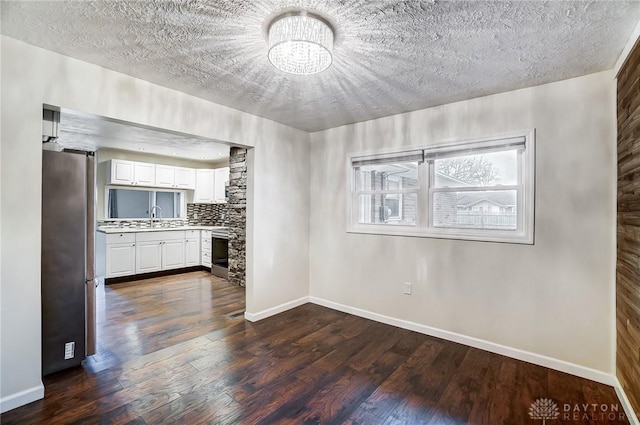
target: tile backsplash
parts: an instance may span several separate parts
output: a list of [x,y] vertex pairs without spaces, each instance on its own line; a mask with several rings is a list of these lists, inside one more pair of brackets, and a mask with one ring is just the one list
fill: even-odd
[[212,204],[198,203],[196,204],[187,204],[187,218],[189,225],[220,226],[228,226],[228,208],[226,203]]
[[[142,228],[151,227],[150,219],[135,219],[125,220],[119,219],[117,220],[97,220],[97,227],[109,227],[130,228],[128,227]],[[173,227],[180,227],[185,226],[189,224],[187,220],[168,219],[166,220],[155,220],[156,227],[160,222],[162,227],[172,228]]]

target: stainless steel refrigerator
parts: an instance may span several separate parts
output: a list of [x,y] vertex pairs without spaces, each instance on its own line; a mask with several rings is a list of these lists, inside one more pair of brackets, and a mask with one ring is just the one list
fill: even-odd
[[47,375],[71,367],[80,365],[87,355],[95,354],[95,295],[96,291],[94,247],[95,223],[95,163],[93,154],[85,152],[59,152],[43,150],[42,185],[42,228],[41,275],[42,317],[42,374]]

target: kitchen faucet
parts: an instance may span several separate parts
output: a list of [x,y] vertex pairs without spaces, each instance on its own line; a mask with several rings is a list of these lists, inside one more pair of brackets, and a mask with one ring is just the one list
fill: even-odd
[[162,210],[159,206],[155,205],[151,207],[150,212],[150,227],[153,227],[154,217],[153,213],[156,209],[159,211],[160,215],[160,220],[162,220]]

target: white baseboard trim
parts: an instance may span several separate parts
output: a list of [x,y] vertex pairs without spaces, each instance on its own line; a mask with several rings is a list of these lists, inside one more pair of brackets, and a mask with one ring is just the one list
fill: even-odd
[[309,297],[305,296],[295,300],[290,301],[268,309],[255,313],[245,312],[244,316],[246,320],[253,322],[259,321],[266,318],[283,312],[294,308],[309,302]]
[[615,380],[616,382],[614,386],[617,395],[621,402],[626,415],[631,425],[640,425],[640,421],[637,416],[632,407],[620,382],[616,376]]
[[310,295],[309,302],[379,322],[436,337],[495,353],[567,373],[615,387],[617,379],[613,375],[600,371],[561,360],[483,340],[416,323],[383,315],[369,311],[341,304],[316,297]]
[[39,385],[31,388],[8,396],[4,397],[0,400],[0,413],[3,413],[13,409],[44,398],[44,387],[42,383]]

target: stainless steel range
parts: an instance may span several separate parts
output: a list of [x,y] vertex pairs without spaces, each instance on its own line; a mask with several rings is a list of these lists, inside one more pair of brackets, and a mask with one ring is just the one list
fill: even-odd
[[228,278],[228,232],[224,231],[212,231],[211,272],[212,274],[219,277]]

